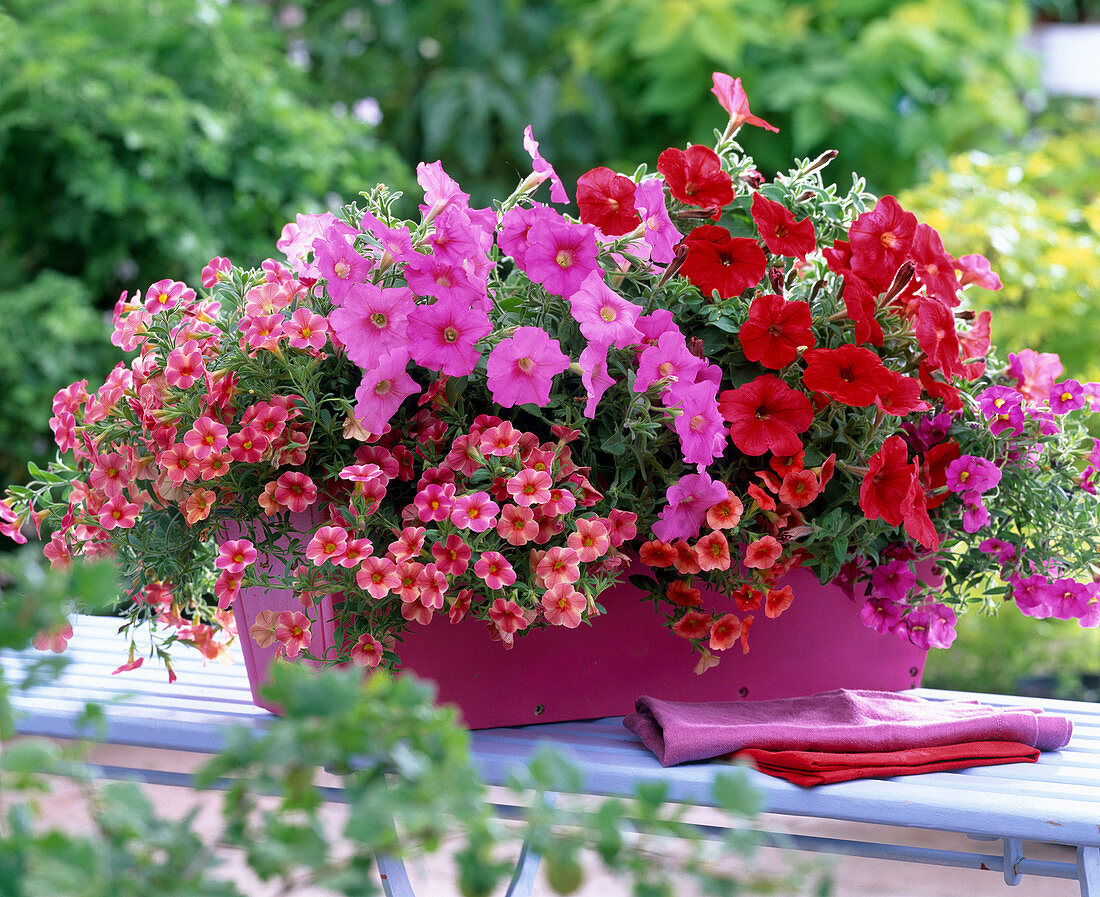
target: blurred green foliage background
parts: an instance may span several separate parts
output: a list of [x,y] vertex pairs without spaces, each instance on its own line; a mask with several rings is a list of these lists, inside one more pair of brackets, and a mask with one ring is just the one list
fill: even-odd
[[[508,193],[531,165],[520,143],[528,122],[571,191],[576,177],[597,163],[630,172],[669,145],[708,141],[721,120],[708,86],[714,69],[742,77],[754,112],[781,128],[778,135],[751,128],[742,140],[765,174],[829,148],[841,151],[829,174],[843,186],[857,170],[878,193],[892,192],[941,233],[949,252],[987,254],[1006,288],[980,297],[994,312],[994,336],[1003,353],[1026,346],[1063,355],[1068,375],[1099,377],[1100,121],[1095,103],[1053,103],[1039,90],[1038,64],[1022,43],[1035,17],[1071,21],[1100,11],[1087,0],[296,0],[0,0],[0,266],[0,486],[21,478],[24,462],[50,456],[49,399],[57,389],[85,376],[96,385],[116,361],[104,318],[121,290],[142,290],[163,276],[195,282],[204,263],[217,254],[255,265],[274,252],[274,239],[293,214],[335,206],[380,181],[408,190],[416,162],[439,159],[479,203]],[[1005,655],[992,636],[974,641],[990,665]],[[1015,643],[1019,634],[983,618],[975,625]]]

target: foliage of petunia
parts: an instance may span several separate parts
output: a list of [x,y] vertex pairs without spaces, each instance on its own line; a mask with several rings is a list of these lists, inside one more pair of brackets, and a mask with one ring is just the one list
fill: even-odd
[[[834,153],[803,161],[767,183],[735,140],[742,125],[770,126],[751,114],[739,80],[716,73],[714,93],[730,118],[714,143],[661,152],[654,173],[592,169],[577,183],[578,218],[563,208],[569,196],[529,130],[524,135],[533,170],[505,200],[478,209],[438,162],[417,168],[423,196],[416,221],[393,217],[394,195],[379,186],[338,214],[299,216],[276,244],[283,256],[248,270],[216,258],[201,272],[201,290],[166,280],[118,301],[113,342],[134,355],[93,392],[82,381],[59,391],[52,407],[59,460],[0,503],[0,528],[19,539],[25,527],[49,528],[46,555],[59,566],[79,555],[113,555],[127,580],[131,620],[159,623],[155,654],[181,640],[216,658],[234,633],[228,610],[243,586],[280,586],[299,596],[301,611],[261,614],[247,636],[291,656],[374,667],[397,664],[404,630],[476,618],[503,646],[536,629],[585,625],[604,612],[600,595],[636,563],[672,637],[692,641],[704,671],[799,599],[783,577],[799,565],[849,589],[867,625],[926,646],[949,646],[958,609],[1014,603],[1023,614],[1100,623],[1100,585],[1093,581],[1100,531],[1100,445],[1084,427],[1100,402],[1100,385],[1060,379],[1058,359],[1024,349],[999,360],[989,345],[990,315],[972,308],[973,291],[1000,287],[984,258],[952,258],[935,232],[889,196],[876,200],[856,178],[847,193],[822,179]],[[323,658],[311,653],[310,625],[327,599],[341,636]]]

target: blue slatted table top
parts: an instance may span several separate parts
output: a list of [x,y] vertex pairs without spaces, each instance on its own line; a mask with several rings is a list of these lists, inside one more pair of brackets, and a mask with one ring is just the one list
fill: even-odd
[[[933,699],[974,700],[997,706],[1039,707],[1071,718],[1075,726],[1072,740],[1064,751],[1044,753],[1035,764],[1013,764],[884,779],[868,779],[807,789],[753,771],[753,780],[763,791],[768,812],[877,824],[911,826],[1000,838],[1012,838],[1084,846],[1100,846],[1100,704],[920,689],[913,693]],[[107,741],[113,744],[209,753],[219,749],[225,726],[263,727],[272,715],[252,704],[243,663],[204,665],[196,653],[175,660],[179,681],[169,686],[165,671],[154,664],[112,677],[111,671],[125,661],[115,619],[78,616],[67,656],[71,661],[60,679],[15,696],[21,734],[68,738],[78,735],[77,722],[86,702],[104,703]],[[473,757],[488,784],[504,784],[511,769],[545,745],[559,746],[583,771],[585,794],[628,795],[639,781],[666,781],[670,799],[708,806],[713,778],[726,764],[706,761],[665,769],[615,717],[607,719],[477,731],[472,734]],[[33,651],[1,656],[6,674],[17,682],[32,663],[46,655]]]

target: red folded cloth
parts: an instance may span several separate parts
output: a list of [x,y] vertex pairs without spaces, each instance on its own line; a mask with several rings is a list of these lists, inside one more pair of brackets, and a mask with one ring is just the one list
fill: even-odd
[[810,696],[760,701],[685,703],[642,697],[636,703],[636,712],[625,717],[624,725],[640,737],[665,766],[728,755],[749,748],[773,751],[804,751],[838,753],[881,753],[977,742],[1016,742],[1043,750],[1059,750],[1068,743],[1072,730],[1070,720],[1037,709],[1001,708],[964,701],[932,701],[905,693],[839,689]]
[[780,751],[749,748],[738,752],[730,758],[750,760],[758,770],[803,786],[813,786],[870,777],[888,777],[979,766],[985,766],[1018,762],[1036,762],[1041,751],[1037,748],[1018,742],[982,741],[885,752],[850,752]]

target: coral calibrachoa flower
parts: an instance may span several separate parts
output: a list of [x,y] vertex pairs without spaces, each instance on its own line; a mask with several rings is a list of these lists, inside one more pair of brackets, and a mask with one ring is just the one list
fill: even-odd
[[[389,668],[397,663],[402,629],[477,619],[504,647],[545,627],[577,628],[604,611],[599,597],[636,558],[646,565],[671,638],[689,639],[700,652],[699,671],[751,648],[753,633],[800,599],[782,577],[797,566],[849,589],[867,626],[929,646],[950,645],[956,610],[1012,603],[1024,614],[1100,623],[1100,590],[1092,564],[1100,541],[1100,445],[1084,427],[1100,403],[1100,385],[1064,379],[1057,357],[1021,348],[1002,361],[989,346],[990,315],[970,305],[1001,282],[981,255],[951,256],[936,233],[889,196],[876,200],[858,182],[846,193],[823,181],[832,151],[766,180],[735,140],[741,127],[775,128],[752,114],[739,80],[716,72],[712,91],[729,117],[712,146],[670,147],[632,176],[597,166],[577,181],[577,217],[561,208],[570,196],[528,127],[522,138],[533,168],[506,200],[478,209],[438,162],[416,169],[423,196],[415,221],[394,217],[395,196],[379,186],[336,214],[300,215],[275,244],[282,256],[249,269],[216,257],[200,273],[201,290],[166,279],[116,305],[112,343],[134,356],[93,392],[84,381],[58,390],[50,419],[60,458],[0,502],[0,533],[22,542],[36,529],[52,564],[67,565],[80,556],[113,555],[128,582],[132,622],[156,622],[153,653],[178,640],[216,658],[233,634],[227,609],[247,587],[291,589],[302,609],[260,613],[246,636],[289,657]],[[336,649],[312,654],[310,628],[323,612],[336,623]],[[43,633],[41,644],[60,649],[64,634]],[[139,665],[133,641],[121,670]]]

